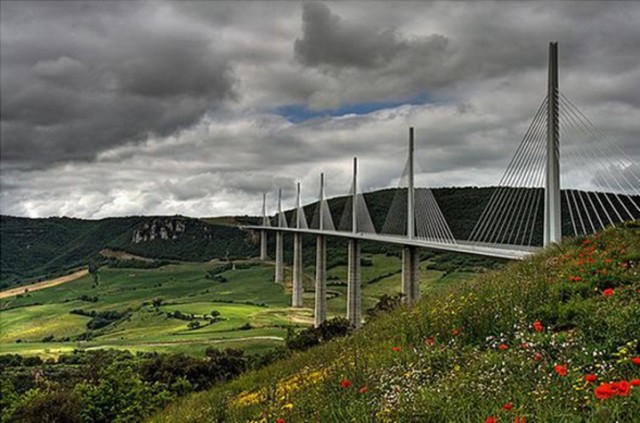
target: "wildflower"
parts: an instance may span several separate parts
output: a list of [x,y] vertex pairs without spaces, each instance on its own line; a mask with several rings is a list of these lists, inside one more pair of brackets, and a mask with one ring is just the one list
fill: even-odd
[[459,329],[454,329],[451,331],[452,335],[456,336],[457,335],[461,332],[460,331]]
[[532,325],[534,330],[537,332],[543,332],[544,328],[544,327],[540,320],[536,320]]
[[541,361],[543,357],[542,356],[539,352],[536,352],[533,357],[534,360],[537,361]]
[[556,364],[555,366],[554,364],[554,369],[557,374],[562,377],[565,377],[567,374],[567,365],[562,365]]
[[625,396],[629,394],[630,390],[630,386],[629,382],[623,380],[621,381],[612,383],[612,385],[616,390],[617,395],[621,396]]
[[508,402],[502,406],[503,409],[508,411],[512,410],[514,406],[513,402]]
[[352,386],[352,382],[347,379],[344,379],[340,382],[340,386],[343,388],[348,388]]
[[630,380],[629,384],[632,386],[640,386],[640,379],[634,379]]
[[435,339],[433,337],[429,337],[424,340],[425,344],[431,346],[435,344]]
[[513,423],[526,423],[526,418],[524,417],[516,416],[513,421]]
[[523,343],[521,343],[520,346],[521,349],[527,349],[529,348],[529,344],[525,342]]
[[359,388],[358,392],[361,394],[364,394],[368,392],[368,389],[366,385]]
[[276,423],[286,423],[285,419],[281,418],[278,418],[276,421]]
[[396,346],[397,347],[392,347],[392,351],[397,352],[401,351],[401,348]]
[[612,288],[608,288],[602,291],[602,295],[606,297],[612,296],[614,294],[614,290]]
[[594,393],[597,399],[607,399],[617,394],[617,389],[616,389],[612,386],[613,385],[608,383],[604,383],[599,386],[595,388]]
[[483,423],[497,423],[497,419],[493,416],[488,416],[485,420],[485,422]]
[[293,407],[293,403],[288,403],[283,406],[282,407],[283,410],[292,410],[294,406]]
[[597,376],[594,374],[588,374],[584,376],[584,380],[589,383],[592,383],[596,381],[597,380]]
[[640,357],[632,357],[631,360],[632,363],[640,366]]

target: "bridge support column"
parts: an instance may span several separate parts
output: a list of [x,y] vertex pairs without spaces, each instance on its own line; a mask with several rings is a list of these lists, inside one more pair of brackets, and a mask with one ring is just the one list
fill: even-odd
[[284,261],[283,238],[283,233],[277,231],[276,236],[276,247],[275,270],[275,283],[284,283]]
[[292,292],[292,307],[303,307],[303,278],[302,255],[302,235],[298,233],[294,233],[294,246],[293,269]]
[[544,222],[543,245],[546,246],[552,243],[559,243],[562,237],[561,228],[561,213],[559,152],[559,123],[558,110],[559,106],[558,97],[558,46],[556,42],[551,42],[549,48],[548,100],[547,133],[547,151],[545,189]]
[[420,284],[419,271],[420,255],[417,247],[413,246],[404,246],[402,258],[402,288],[403,300],[405,304],[412,306],[419,300],[420,294]]
[[316,263],[315,286],[314,326],[317,327],[326,320],[327,308],[327,299],[326,295],[327,291],[326,280],[326,241],[324,236],[318,236],[316,244]]
[[260,233],[260,260],[265,262],[268,258],[267,251],[267,231],[263,229]]
[[361,324],[361,258],[359,241],[355,239],[350,239],[348,242],[348,259],[347,280],[348,284],[347,295],[347,318],[356,329],[360,328]]

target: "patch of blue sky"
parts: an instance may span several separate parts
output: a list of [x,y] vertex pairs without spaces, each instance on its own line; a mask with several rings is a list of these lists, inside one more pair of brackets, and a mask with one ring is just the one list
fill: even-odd
[[279,107],[275,109],[275,113],[286,118],[289,122],[297,123],[312,119],[319,118],[335,117],[349,115],[365,115],[380,110],[391,109],[406,105],[419,105],[429,103],[429,97],[425,94],[401,101],[390,101],[368,102],[350,104],[346,104],[334,109],[313,110],[302,104],[293,104]]

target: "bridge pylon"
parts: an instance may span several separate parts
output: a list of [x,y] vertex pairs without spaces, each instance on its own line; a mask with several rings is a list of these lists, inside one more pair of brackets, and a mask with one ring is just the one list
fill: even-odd
[[[315,297],[314,308],[314,327],[318,327],[326,320],[327,308],[327,302],[326,293],[327,289],[326,282],[326,240],[324,235],[318,235],[316,239]],[[319,214],[319,218],[318,222],[320,231],[325,230],[324,223],[325,218],[324,214],[325,210],[324,204],[325,200],[324,176],[321,172],[320,179]]]
[[[354,328],[358,329],[361,325],[361,258],[360,241],[355,238],[349,238],[348,243],[347,285],[347,310],[346,317],[351,323]],[[357,180],[357,158],[354,156],[353,163],[352,209],[352,224],[351,228],[354,235],[358,233],[357,223],[358,205]]]
[[560,170],[559,159],[560,152],[559,136],[558,67],[558,42],[550,42],[549,47],[548,90],[547,99],[548,103],[547,114],[547,131],[546,164],[543,242],[544,246],[554,243],[559,243],[562,237],[561,228]]
[[[277,230],[276,235],[275,274],[275,283],[284,283],[284,255],[283,236],[283,232]],[[281,228],[286,226],[286,218],[282,211],[282,192],[280,188],[278,191],[278,205],[277,226]]]
[[[419,281],[420,283],[419,270],[420,255],[417,247],[409,245],[404,245],[402,255],[402,287],[403,301],[409,305],[413,305],[418,301],[420,292]],[[415,237],[415,197],[414,174],[414,127],[409,127],[408,173],[407,210],[407,238],[412,241]]]
[[[264,229],[260,231],[260,261],[268,261],[267,244],[267,231],[268,230]],[[266,193],[263,193],[262,218],[262,227],[269,227],[269,220],[266,213]]]
[[[297,231],[294,235],[293,275],[292,280],[292,307],[303,307],[303,276],[302,253],[302,234]],[[301,200],[300,183],[297,183],[297,194],[296,229],[303,229],[304,225],[302,223],[304,219],[304,211],[301,205]]]

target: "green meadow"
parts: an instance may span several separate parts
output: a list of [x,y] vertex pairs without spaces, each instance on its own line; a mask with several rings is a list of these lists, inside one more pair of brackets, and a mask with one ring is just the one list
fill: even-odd
[[[290,307],[290,272],[287,268],[285,286],[273,283],[274,264],[254,261],[236,261],[237,268],[220,273],[221,279],[207,279],[207,272],[224,263],[217,260],[204,263],[178,263],[151,269],[100,267],[97,284],[92,275],[50,288],[0,300],[0,353],[14,353],[52,357],[78,349],[96,349],[113,348],[133,351],[182,352],[201,357],[207,347],[240,348],[250,352],[261,352],[283,345],[290,328],[297,330],[313,322],[313,267],[305,268],[305,308],[295,309]],[[373,307],[382,295],[400,292],[400,258],[382,254],[364,255],[366,262],[362,269],[363,287],[363,309]],[[346,306],[346,270],[343,265],[328,270],[329,316],[344,316]],[[426,270],[430,262],[424,261],[421,266],[423,295],[427,295],[456,280],[456,272],[443,277],[442,271]],[[118,313],[118,318],[99,325],[91,320],[110,312]]]

